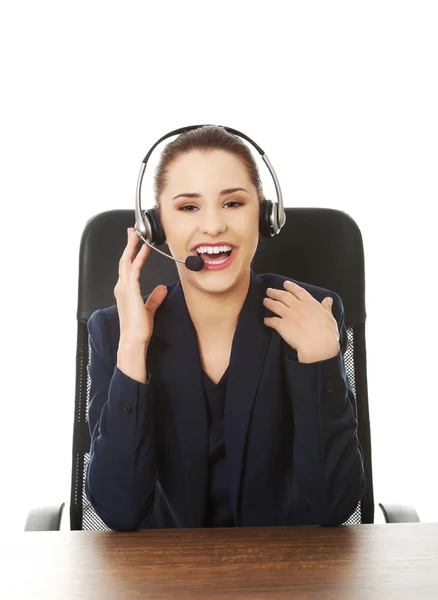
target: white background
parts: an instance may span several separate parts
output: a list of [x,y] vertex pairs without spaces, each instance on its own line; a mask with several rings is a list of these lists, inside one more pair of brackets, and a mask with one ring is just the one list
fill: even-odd
[[[368,375],[375,501],[414,504],[422,521],[438,521],[437,446],[437,347],[436,224],[438,144],[437,91],[438,13],[436,1],[318,2],[197,2],[25,1],[3,2],[0,17],[1,95],[0,125],[2,290],[1,427],[0,445],[2,529],[22,529],[28,508],[38,503],[69,500],[75,371],[78,258],[80,237],[86,221],[98,212],[115,208],[133,208],[139,164],[152,143],[169,130],[192,123],[218,123],[242,130],[264,147],[279,176],[287,206],[331,207],[347,212],[360,226],[365,247]],[[384,521],[376,507],[376,522]]]

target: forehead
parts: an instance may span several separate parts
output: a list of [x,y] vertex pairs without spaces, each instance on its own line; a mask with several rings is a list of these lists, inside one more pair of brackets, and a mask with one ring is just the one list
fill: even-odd
[[189,184],[192,185],[203,185],[208,183],[221,182],[227,182],[228,187],[235,184],[244,182],[247,184],[250,180],[247,168],[242,159],[234,154],[220,150],[195,150],[180,155],[171,163],[167,169],[167,183],[169,186]]

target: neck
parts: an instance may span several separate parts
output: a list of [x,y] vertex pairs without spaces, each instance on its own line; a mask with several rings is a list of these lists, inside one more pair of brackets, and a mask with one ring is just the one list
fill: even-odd
[[233,334],[236,328],[238,319],[240,313],[248,292],[250,283],[250,274],[249,270],[247,276],[240,278],[233,288],[223,293],[210,293],[196,287],[186,282],[181,277],[181,283],[183,290],[185,299],[190,317],[199,336],[206,337],[216,337],[219,333],[221,337],[229,334]]

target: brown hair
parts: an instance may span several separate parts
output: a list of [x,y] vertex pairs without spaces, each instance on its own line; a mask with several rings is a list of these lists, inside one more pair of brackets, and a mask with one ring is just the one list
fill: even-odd
[[194,130],[190,130],[181,134],[174,140],[167,145],[162,152],[160,159],[155,171],[154,180],[155,209],[160,209],[160,196],[166,183],[167,170],[171,163],[182,153],[188,153],[195,150],[199,150],[203,151],[217,149],[226,151],[235,155],[241,159],[247,168],[250,179],[256,189],[260,204],[265,199],[263,194],[259,171],[251,152],[244,142],[236,135],[229,133],[224,127],[215,125],[206,125]]

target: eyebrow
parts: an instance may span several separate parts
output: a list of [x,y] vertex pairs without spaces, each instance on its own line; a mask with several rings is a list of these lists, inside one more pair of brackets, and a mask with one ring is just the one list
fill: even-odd
[[[247,193],[249,193],[246,189],[242,188],[228,188],[221,191],[219,195],[225,195],[234,193],[238,191],[243,191]],[[171,199],[175,200],[180,197],[193,198],[200,198],[202,194],[196,193],[181,193]]]

